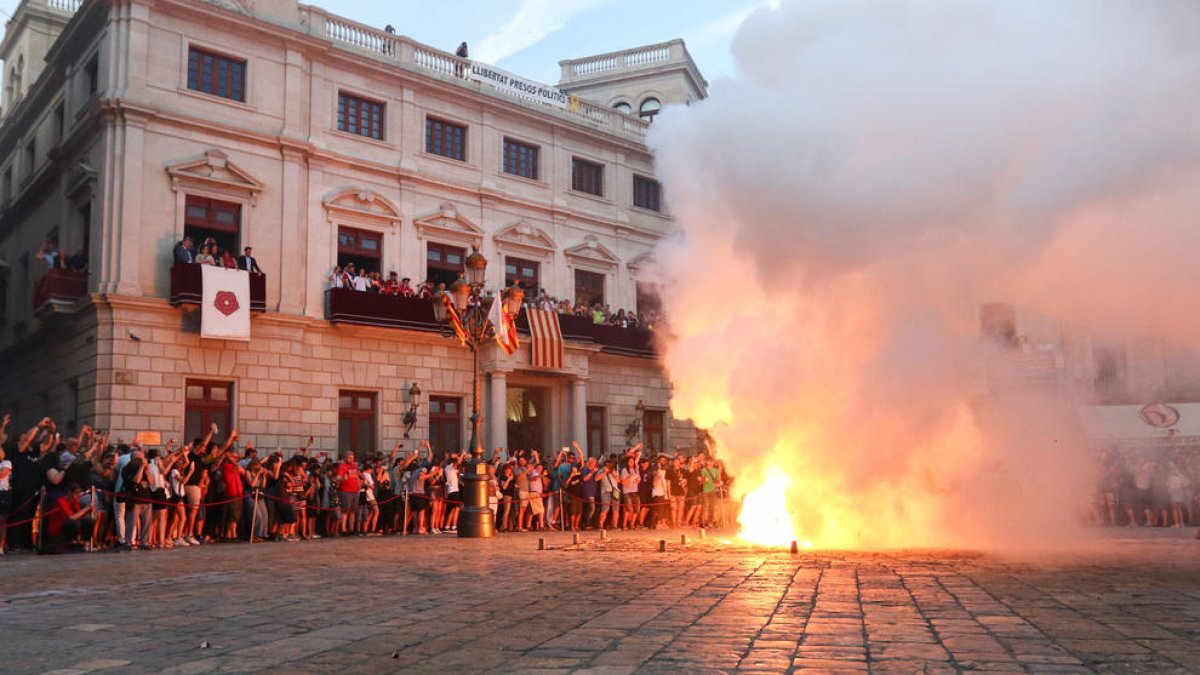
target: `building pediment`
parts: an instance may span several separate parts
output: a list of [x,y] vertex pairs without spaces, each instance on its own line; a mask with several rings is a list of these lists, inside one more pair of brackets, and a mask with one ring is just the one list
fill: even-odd
[[627,268],[632,271],[635,275],[642,270],[648,269],[654,266],[656,261],[652,252],[646,252],[635,257],[626,264]]
[[183,162],[168,166],[166,170],[172,179],[172,190],[178,191],[183,186],[199,186],[226,192],[231,191],[250,195],[252,204],[263,187],[263,183],[229,160],[227,154],[217,148],[205,152],[202,158]]
[[383,221],[394,224],[399,224],[403,218],[399,208],[388,199],[369,189],[351,187],[335,191],[321,201],[331,221],[336,217],[343,219]]
[[563,252],[567,257],[576,261],[607,267],[615,267],[620,264],[620,260],[611,250],[599,243],[593,235],[589,235],[578,245],[567,249]]
[[413,222],[419,238],[447,238],[457,241],[464,241],[478,246],[482,245],[484,233],[480,227],[461,215],[453,204],[445,203],[435,212],[418,218]]
[[521,220],[500,230],[493,235],[493,239],[496,243],[498,249],[524,249],[546,254],[552,254],[556,247],[554,240],[543,230],[526,221]]

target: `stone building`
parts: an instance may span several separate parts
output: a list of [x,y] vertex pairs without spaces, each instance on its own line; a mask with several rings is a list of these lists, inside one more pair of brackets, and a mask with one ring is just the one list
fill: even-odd
[[1088,331],[1046,318],[1007,303],[989,303],[980,307],[980,325],[987,384],[980,393],[1003,396],[1007,390],[1043,392],[1066,401],[1077,412],[1079,427],[1097,449],[1114,449],[1163,457],[1179,451],[1200,460],[1200,350],[1155,339],[1137,339]]
[[[422,390],[413,438],[431,438],[444,449],[465,445],[471,401],[470,352],[442,336],[427,308],[327,287],[332,268],[350,261],[410,278],[453,278],[470,246],[488,258],[487,281],[492,290],[515,279],[551,295],[633,310],[654,300],[639,282],[656,243],[673,229],[644,139],[649,121],[588,90],[549,104],[478,80],[465,58],[289,0],[137,0],[133,1],[23,0],[8,24],[0,51],[5,75],[0,155],[0,408],[14,411],[21,426],[46,413],[74,427],[86,420],[127,440],[143,430],[188,437],[213,420],[268,448],[297,446],[312,434],[318,448],[383,448],[401,436],[414,384]],[[525,347],[511,357],[493,348],[483,355],[485,444],[555,448],[577,439],[595,453],[621,447],[632,434],[656,447],[695,447],[696,431],[669,413],[669,390],[649,333],[563,320],[565,355],[562,369],[534,368]],[[266,275],[252,278],[251,339],[245,343],[199,338],[197,268],[172,265],[174,245],[186,235],[239,252],[249,245]],[[661,92],[660,103],[694,100],[704,95],[704,82],[680,41],[628,51],[648,55],[608,69],[629,90]],[[68,256],[87,255],[87,273],[51,269],[38,253],[46,240]],[[670,68],[643,68],[657,54]]]

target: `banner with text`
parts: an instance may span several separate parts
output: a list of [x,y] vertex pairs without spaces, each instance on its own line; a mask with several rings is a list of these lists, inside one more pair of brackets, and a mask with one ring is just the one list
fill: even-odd
[[471,80],[481,83],[485,83],[510,96],[539,102],[556,107],[565,109],[569,107],[571,98],[569,94],[555,87],[526,79],[490,65],[472,61],[469,74]]

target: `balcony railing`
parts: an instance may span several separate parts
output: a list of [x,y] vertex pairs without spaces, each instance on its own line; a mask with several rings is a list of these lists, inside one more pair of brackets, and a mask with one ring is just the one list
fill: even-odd
[[[172,305],[187,304],[200,304],[203,298],[202,265],[181,263],[174,265],[171,269],[171,292],[170,301]],[[250,274],[249,282],[250,290],[251,310],[261,312],[266,311],[265,294],[265,274]]]
[[48,305],[57,311],[68,311],[78,299],[87,295],[88,291],[88,272],[79,272],[62,269],[51,269],[35,283],[33,294],[33,306],[36,311]]
[[[427,299],[407,298],[341,288],[327,289],[326,318],[335,323],[439,332],[442,328],[434,319],[431,301]],[[561,332],[565,340],[598,344],[608,353],[653,358],[656,354],[652,331],[593,324],[591,318],[560,314],[559,319]],[[518,332],[529,336],[528,317],[523,311],[516,321]]]
[[[417,42],[405,36],[390,33],[331,14],[317,7],[301,5],[302,11],[307,12],[309,29],[313,35],[327,39],[336,47],[356,52],[368,57],[457,82],[462,86],[499,93],[504,91],[472,80],[469,76],[471,61]],[[566,109],[551,107],[523,97],[512,96],[511,100],[527,106],[565,115],[575,122],[615,134],[642,139],[648,133],[649,123],[590,102],[577,99]],[[640,65],[661,58],[670,58],[670,42],[665,44],[641,49],[628,57]]]
[[340,288],[327,289],[327,318],[330,322],[373,326],[433,331],[440,330],[434,318],[431,301],[427,299],[411,298]]

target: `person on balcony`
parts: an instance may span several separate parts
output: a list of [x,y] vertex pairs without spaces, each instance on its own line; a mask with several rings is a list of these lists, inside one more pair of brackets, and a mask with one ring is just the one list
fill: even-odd
[[381,293],[385,295],[394,296],[399,295],[399,287],[400,285],[398,273],[392,270],[389,274],[388,279],[382,283]]
[[215,265],[216,263],[214,256],[212,254],[212,247],[206,244],[201,249],[199,254],[195,256],[194,261],[197,264]]
[[416,290],[412,287],[410,278],[404,277],[401,281],[398,290],[398,294],[402,297],[411,298],[416,296]]
[[435,292],[435,286],[432,280],[428,278],[423,282],[421,283],[417,289],[418,296],[422,299],[433,299]]
[[362,292],[368,291],[371,285],[370,279],[365,271],[355,271],[352,263],[347,266],[347,272],[350,276],[351,286],[354,290]]
[[82,273],[87,271],[88,267],[88,257],[85,248],[81,246],[76,249],[75,253],[65,258],[65,266],[69,271]]
[[347,275],[340,266],[335,266],[329,277],[329,287],[338,289],[347,287]]
[[176,264],[193,264],[195,261],[195,256],[194,243],[190,237],[185,237],[173,247],[173,257]]
[[61,253],[53,242],[49,240],[43,241],[36,254],[36,257],[43,260],[46,264],[48,269],[54,269],[61,266]]
[[230,250],[226,249],[222,251],[220,259],[220,266],[226,269],[237,269],[238,267],[237,259],[235,258]]
[[236,259],[236,265],[237,269],[248,271],[255,274],[263,274],[256,260],[252,255],[252,247],[248,246],[244,248],[244,254]]

